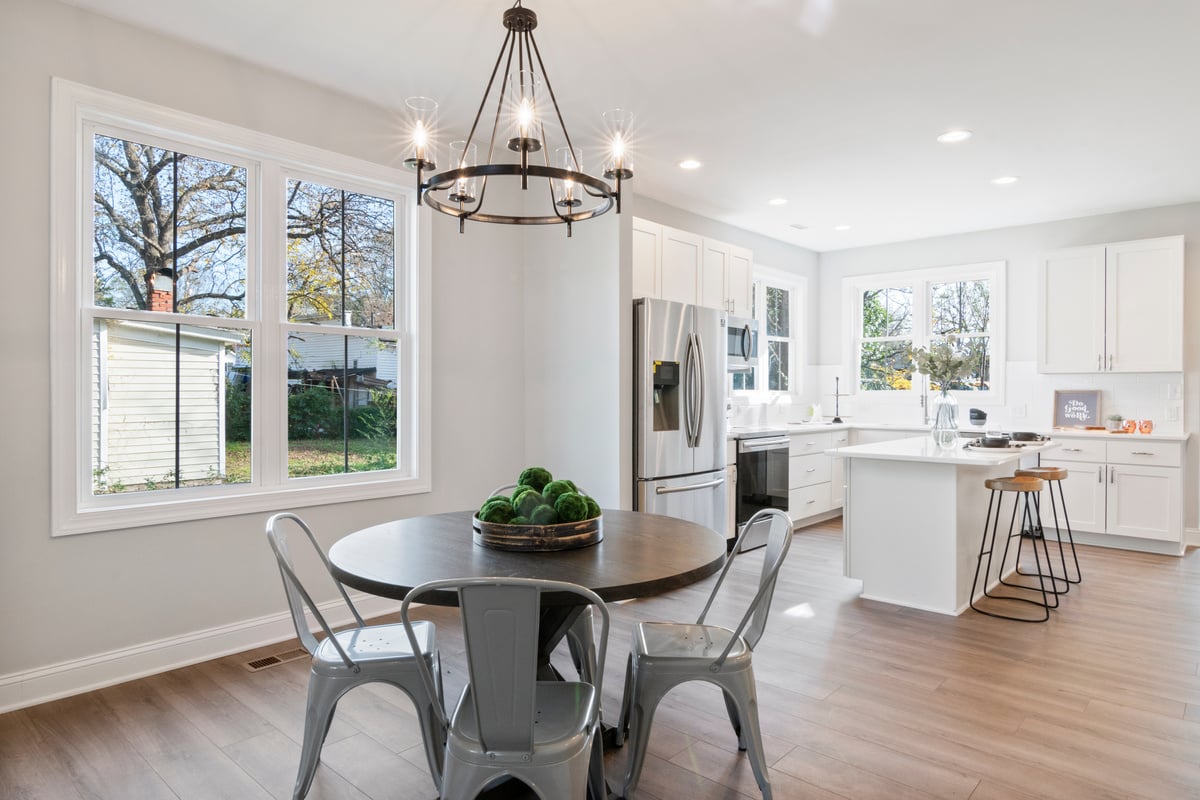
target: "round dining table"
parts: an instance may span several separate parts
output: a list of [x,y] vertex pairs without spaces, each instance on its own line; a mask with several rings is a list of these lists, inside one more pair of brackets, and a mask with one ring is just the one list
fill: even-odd
[[[704,579],[722,568],[727,551],[725,538],[710,528],[688,521],[648,513],[605,509],[602,513],[602,541],[579,549],[544,552],[498,550],[474,542],[471,511],[461,511],[389,521],[353,532],[334,543],[328,554],[335,576],[345,585],[378,596],[402,600],[412,588],[429,581],[457,578],[512,577],[567,581],[587,587],[609,602],[664,593]],[[545,679],[557,676],[550,663],[550,654],[582,610],[578,596],[549,593],[542,597],[539,639],[539,672]],[[458,605],[454,592],[424,593],[422,602],[437,605]]]

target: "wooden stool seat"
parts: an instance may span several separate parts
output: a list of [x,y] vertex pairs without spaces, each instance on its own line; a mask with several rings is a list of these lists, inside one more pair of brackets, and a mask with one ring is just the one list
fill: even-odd
[[1015,477],[1033,477],[1048,481],[1063,480],[1067,478],[1068,474],[1068,470],[1062,467],[1045,466],[1036,468],[1018,469],[1015,473]]
[[1035,492],[1039,493],[1043,490],[1045,483],[1040,477],[1012,476],[1006,477],[991,478],[985,480],[985,487],[994,491],[1021,492]]

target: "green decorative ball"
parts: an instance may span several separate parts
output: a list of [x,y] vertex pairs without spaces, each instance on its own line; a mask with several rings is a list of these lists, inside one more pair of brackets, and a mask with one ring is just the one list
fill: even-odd
[[541,525],[546,525],[555,524],[559,521],[557,513],[554,508],[547,504],[537,506],[529,517],[532,524]]
[[504,524],[509,523],[515,515],[511,506],[507,499],[497,499],[486,503],[480,511],[478,517],[481,521]]
[[587,518],[588,508],[585,498],[576,492],[566,492],[558,496],[554,507],[561,522],[577,522]]

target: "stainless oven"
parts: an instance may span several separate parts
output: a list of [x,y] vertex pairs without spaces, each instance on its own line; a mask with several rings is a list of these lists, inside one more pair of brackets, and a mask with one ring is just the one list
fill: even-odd
[[[739,435],[737,446],[737,485],[736,518],[739,533],[755,513],[768,507],[788,511],[789,465],[789,437],[784,431],[758,431]],[[742,550],[765,545],[769,526],[768,522],[755,525],[743,541]]]
[[730,316],[726,317],[726,340],[727,372],[748,372],[756,366],[757,360],[758,334],[758,321],[754,319]]

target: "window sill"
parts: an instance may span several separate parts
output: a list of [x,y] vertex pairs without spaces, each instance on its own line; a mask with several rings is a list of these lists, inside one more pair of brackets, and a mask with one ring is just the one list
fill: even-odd
[[101,503],[89,497],[90,506],[71,513],[64,513],[54,521],[51,535],[55,537],[183,522],[188,522],[310,506],[336,504],[430,492],[431,488],[427,479],[380,476],[351,483],[343,481],[334,483],[327,480],[306,485],[304,478],[296,482],[300,485],[269,489],[249,487],[234,496],[224,487],[218,496],[210,487],[174,490],[170,499],[155,497],[153,493],[103,496]]

